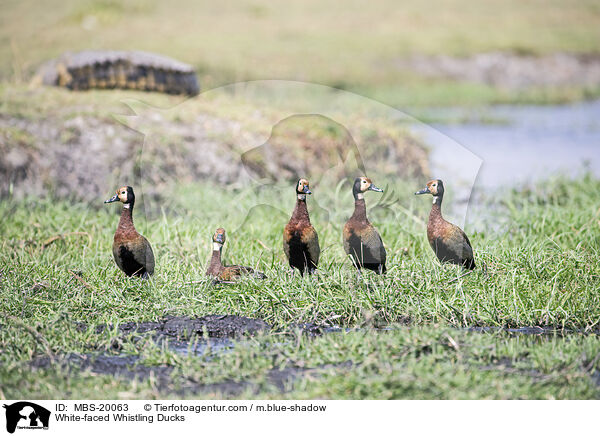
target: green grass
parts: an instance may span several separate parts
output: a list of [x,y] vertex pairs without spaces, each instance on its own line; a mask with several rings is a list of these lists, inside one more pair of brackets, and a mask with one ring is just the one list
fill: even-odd
[[389,0],[375,2],[341,1],[323,4],[314,0],[270,3],[239,0],[218,5],[187,0],[167,3],[157,2],[98,0],[53,2],[11,1],[3,2],[0,21],[0,79],[23,83],[40,63],[64,52],[88,49],[111,49],[156,51],[191,64],[198,70],[202,87],[211,88],[233,82],[261,79],[282,79],[308,81],[356,91],[393,105],[470,104],[507,101],[543,102],[572,100],[598,95],[598,90],[573,89],[517,91],[507,92],[488,86],[425,79],[398,70],[394,65],[399,58],[412,54],[444,54],[460,56],[496,50],[537,55],[563,51],[582,53],[598,53],[600,10],[595,0],[583,0],[566,3],[560,0],[546,1],[491,0],[474,5],[464,0],[441,0],[424,6],[421,2],[411,1],[398,4]]
[[[341,247],[341,228],[352,210],[352,200],[347,182],[334,189],[324,180],[311,186],[315,193],[308,202],[312,220],[319,234],[322,251],[319,276],[305,281],[290,277],[281,246],[281,233],[295,202],[290,187],[277,185],[237,190],[207,185],[182,188],[166,196],[160,210],[152,204],[153,215],[144,221],[144,203],[137,205],[134,215],[138,228],[152,243],[157,259],[157,273],[149,284],[125,278],[116,268],[110,251],[112,236],[118,220],[118,207],[102,206],[101,199],[89,204],[47,199],[11,199],[1,204],[2,264],[4,312],[36,318],[49,310],[70,313],[74,318],[98,322],[150,319],[172,312],[197,315],[223,312],[257,316],[281,327],[291,322],[323,321],[335,313],[337,325],[356,326],[371,318],[385,324],[407,319],[416,324],[443,322],[459,326],[509,326],[546,325],[569,328],[592,328],[600,319],[600,307],[596,291],[600,280],[597,258],[599,248],[597,199],[595,194],[600,182],[588,176],[576,182],[550,181],[531,191],[510,193],[501,200],[489,219],[491,230],[474,233],[466,229],[474,246],[477,265],[488,264],[488,276],[478,271],[456,282],[450,282],[461,270],[455,266],[440,267],[427,242],[424,226],[430,202],[412,195],[413,184],[377,182],[386,188],[386,196],[368,195],[369,215],[380,231],[388,251],[389,274],[383,278],[366,273],[368,286],[356,277]],[[256,266],[271,278],[266,282],[248,280],[230,287],[213,287],[208,283],[191,283],[202,279],[210,255],[212,231],[221,225],[229,231],[224,253],[227,262]],[[69,270],[81,271],[88,287],[74,280]],[[43,248],[44,240],[63,233],[65,237]],[[36,282],[46,281],[49,286],[39,291],[31,291]],[[145,301],[144,307],[138,307],[138,297]]]
[[[102,197],[85,204],[52,199],[10,198],[0,204],[0,312],[9,316],[0,328],[0,383],[4,397],[142,397],[162,395],[150,381],[137,383],[87,376],[74,377],[51,370],[38,376],[25,376],[28,359],[41,354],[111,350],[116,333],[78,332],[74,322],[119,324],[128,321],[154,320],[168,314],[198,316],[223,312],[263,319],[279,330],[301,322],[328,323],[345,327],[366,327],[409,323],[413,327],[380,334],[367,330],[360,333],[328,335],[317,339],[283,340],[281,335],[267,335],[217,358],[183,357],[145,341],[126,341],[125,353],[139,354],[151,363],[174,363],[176,373],[204,383],[246,379],[261,386],[261,397],[281,396],[268,384],[267,372],[287,366],[312,368],[319,376],[301,377],[290,397],[368,398],[598,398],[598,387],[591,378],[598,369],[599,337],[580,334],[545,341],[452,329],[473,326],[509,327],[544,326],[584,332],[597,331],[600,322],[599,203],[600,181],[586,174],[575,181],[554,178],[524,190],[508,192],[471,208],[487,210],[479,233],[467,228],[478,265],[487,264],[488,274],[477,271],[455,282],[459,268],[439,265],[427,243],[424,224],[430,202],[412,195],[413,183],[374,180],[388,192],[381,203],[375,193],[367,196],[370,217],[382,234],[388,253],[388,273],[384,278],[368,273],[359,281],[341,247],[341,227],[353,208],[348,184],[313,184],[309,208],[323,248],[318,278],[289,277],[281,245],[281,232],[295,201],[288,185],[239,190],[207,185],[183,187],[165,198],[162,211],[152,212],[144,219],[144,204],[136,205],[134,216],[138,228],[152,243],[157,259],[156,273],[149,283],[125,278],[114,264],[109,247],[118,217],[115,205],[101,206]],[[213,286],[203,276],[210,253],[210,235],[218,225],[230,230],[224,253],[227,262],[254,266],[268,275],[268,281],[243,280],[231,286]],[[63,234],[64,238],[43,247],[49,237]],[[82,274],[80,281],[70,271]],[[9,380],[26,380],[21,385]]]

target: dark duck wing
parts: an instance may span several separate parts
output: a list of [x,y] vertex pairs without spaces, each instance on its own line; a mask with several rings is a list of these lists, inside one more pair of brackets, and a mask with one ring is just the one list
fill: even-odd
[[146,270],[149,275],[154,275],[155,260],[153,251],[151,246],[149,242],[146,238],[142,236],[142,237],[144,241],[145,249],[145,266]]
[[320,255],[320,247],[317,233],[313,226],[308,227],[303,234],[303,242],[307,245],[310,258],[315,268],[318,264],[319,259]]
[[128,276],[143,276],[152,275],[154,272],[155,261],[153,252],[150,244],[146,238],[138,234],[133,238],[123,238],[116,234],[113,246],[113,256],[118,267]]
[[461,230],[458,226],[454,226],[456,230],[452,233],[455,235],[453,239],[455,239],[452,244],[457,248],[456,253],[460,260],[460,264],[469,269],[474,269],[475,265],[472,246],[469,239],[462,229]]
[[373,226],[369,224],[361,228],[354,227],[350,221],[344,228],[344,248],[347,254],[352,255],[355,265],[360,268],[363,267],[377,272],[386,273],[386,252],[380,234]]
[[471,243],[465,233],[457,226],[448,222],[441,236],[430,238],[430,244],[440,262],[445,263],[449,263],[466,266],[469,269],[474,269],[475,265]]
[[283,237],[283,247],[285,255],[288,260],[290,259],[290,243],[293,236],[293,232],[288,229],[289,224],[284,228]]

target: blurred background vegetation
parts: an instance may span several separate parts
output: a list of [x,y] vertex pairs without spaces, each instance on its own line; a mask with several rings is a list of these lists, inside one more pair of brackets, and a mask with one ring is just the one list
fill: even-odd
[[[261,79],[281,79],[307,81],[354,91],[392,105],[456,104],[517,101],[544,102],[574,100],[599,95],[598,84],[561,83],[549,86],[512,87],[447,75],[423,74],[423,63],[433,62],[436,71],[440,55],[465,59],[482,53],[500,53],[506,57],[507,74],[513,57],[541,57],[559,53],[588,56],[584,64],[600,54],[600,3],[594,0],[563,1],[559,0],[490,0],[479,2],[460,0],[440,0],[431,2],[407,1],[400,4],[391,0],[321,2],[316,0],[264,2],[245,0],[225,2],[113,0],[57,1],[3,0],[0,20],[0,79],[11,82],[26,82],[39,64],[64,52],[88,49],[139,50],[157,52],[191,64],[197,70],[201,85],[206,89],[234,82]],[[538,71],[541,77],[549,71]]]

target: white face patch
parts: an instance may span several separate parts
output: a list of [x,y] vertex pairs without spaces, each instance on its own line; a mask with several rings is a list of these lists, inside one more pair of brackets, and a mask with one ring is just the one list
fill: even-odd
[[362,193],[358,193],[357,195],[357,199],[359,200],[363,200],[364,198],[364,194]]
[[306,194],[298,194],[297,196],[298,200],[306,200]]
[[125,203],[123,206],[123,208],[128,209],[130,209],[130,205],[129,203]]
[[221,250],[221,249],[223,245],[223,244],[217,242],[213,242],[213,251],[217,251]]

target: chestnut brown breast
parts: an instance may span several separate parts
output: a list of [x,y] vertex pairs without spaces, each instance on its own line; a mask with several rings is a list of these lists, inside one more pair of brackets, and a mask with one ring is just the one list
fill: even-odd
[[351,218],[346,222],[343,232],[344,247],[346,254],[351,256],[354,264],[358,269],[365,268],[376,272],[380,274],[386,273],[386,251],[379,233],[366,217],[366,212],[364,200],[355,200],[355,211]]
[[320,247],[317,233],[310,221],[306,207],[306,203],[302,200],[298,200],[294,211],[290,220],[283,230],[283,248],[289,263],[290,267],[298,269],[302,275],[307,271],[313,274],[317,269],[320,253]]

